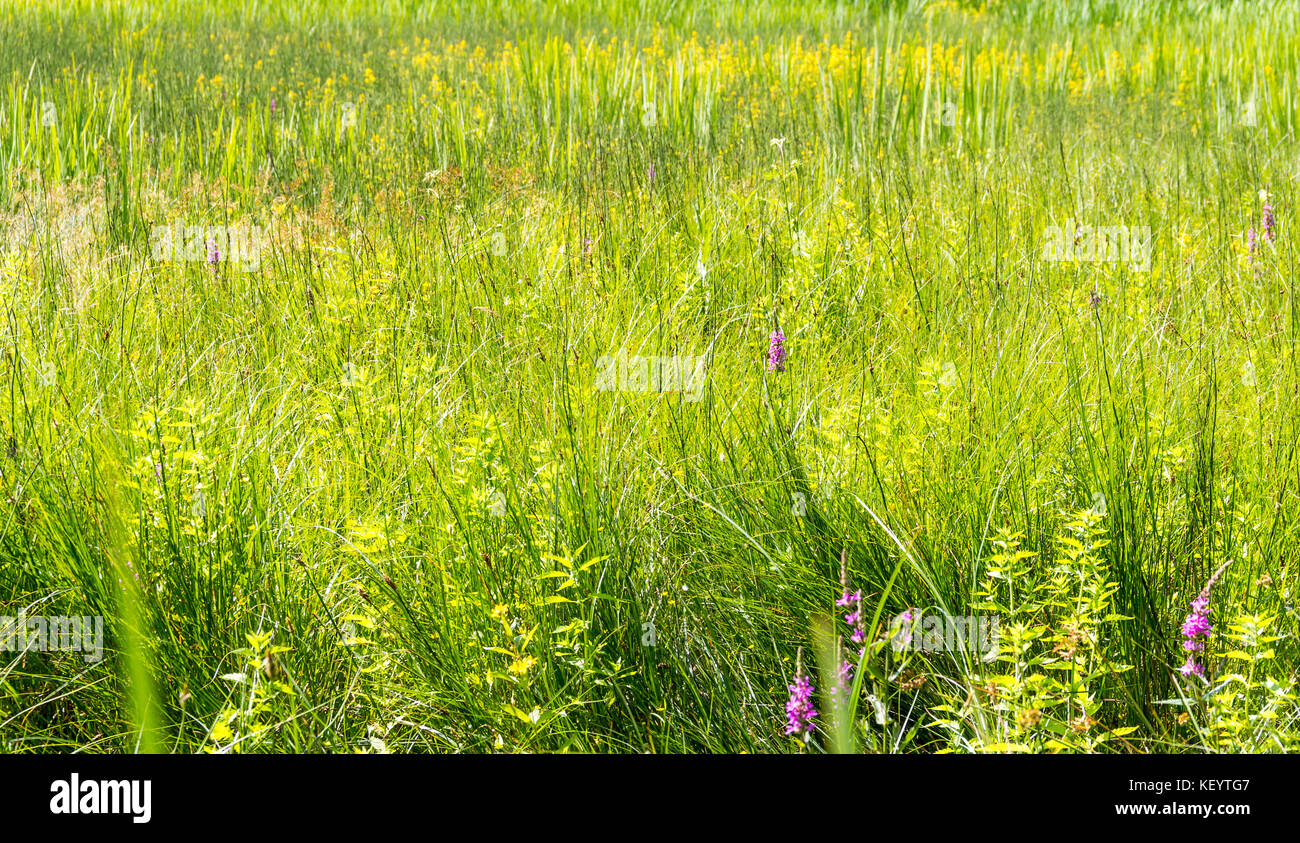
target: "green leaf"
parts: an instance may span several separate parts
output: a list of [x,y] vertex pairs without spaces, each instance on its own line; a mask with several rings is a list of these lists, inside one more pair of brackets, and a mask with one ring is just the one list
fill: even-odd
[[524,712],[520,709],[508,703],[503,703],[502,706],[504,710],[512,714],[525,723],[534,724],[535,722],[529,714]]

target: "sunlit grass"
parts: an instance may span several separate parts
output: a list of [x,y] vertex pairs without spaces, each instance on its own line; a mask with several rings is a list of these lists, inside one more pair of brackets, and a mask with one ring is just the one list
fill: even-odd
[[[173,11],[89,2],[0,7],[0,293],[5,301],[0,522],[0,613],[104,614],[110,651],[100,665],[60,652],[0,656],[0,740],[7,751],[658,751],[1184,751],[1295,748],[1295,697],[1259,700],[1295,677],[1297,505],[1294,253],[1297,6],[1217,3],[788,4],[486,3],[432,17],[376,3],[190,4]],[[783,706],[800,646],[810,674],[836,652],[821,623],[839,595],[842,558],[877,638],[900,612],[992,613],[1046,628],[1021,663],[875,649],[856,675],[851,727],[803,742],[784,734]],[[1230,621],[1265,614],[1285,636],[1252,654],[1241,699],[1191,702],[1179,630],[1190,601],[1229,558],[1214,603],[1223,632],[1258,644],[1268,633]],[[1070,223],[1151,228],[1152,263],[1044,261],[1044,231]],[[260,264],[155,259],[156,226],[261,226],[268,238]],[[597,360],[625,356],[705,358],[703,393],[600,390]],[[1030,610],[991,580],[1014,546],[1036,559],[1017,581],[1026,594],[1056,593],[1067,568],[1112,602],[1101,616],[1067,600]],[[1028,660],[1081,640],[1067,622],[1097,637],[1061,694],[1033,681]],[[779,326],[791,355],[785,372],[767,371],[768,336]],[[1266,201],[1277,210],[1277,237],[1250,249]],[[1227,678],[1239,656],[1213,663]]]

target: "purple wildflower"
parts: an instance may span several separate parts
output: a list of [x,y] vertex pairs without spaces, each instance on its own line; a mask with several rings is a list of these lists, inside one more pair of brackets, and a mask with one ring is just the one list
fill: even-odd
[[891,626],[893,647],[896,652],[906,649],[914,644],[915,626],[918,609],[910,607],[895,618]]
[[800,649],[797,662],[797,670],[794,683],[789,685],[790,697],[786,705],[787,720],[786,735],[792,735],[800,732],[809,733],[813,727],[813,720],[818,714],[812,703],[814,688],[808,677],[803,673],[801,660],[802,650]]
[[1276,239],[1276,223],[1273,206],[1270,202],[1265,202],[1263,206],[1262,221],[1263,233],[1263,237],[1270,242]]
[[839,675],[839,680],[842,688],[846,689],[851,685],[853,666],[848,660],[844,660],[840,666]]
[[1191,611],[1184,621],[1180,632],[1184,635],[1183,649],[1188,651],[1187,662],[1179,669],[1183,676],[1195,675],[1205,679],[1205,667],[1196,661],[1196,654],[1204,651],[1206,639],[1214,629],[1209,620],[1210,600],[1210,592],[1229,563],[1225,562],[1210,579],[1196,597],[1191,602]]
[[1248,248],[1250,252],[1256,251],[1257,245],[1257,236],[1254,228],[1253,227],[1248,230],[1247,235]]
[[841,704],[847,701],[853,682],[853,664],[846,659],[842,659],[840,664],[832,698],[832,703],[837,711],[841,708]]
[[788,352],[784,346],[785,337],[779,328],[771,332],[767,371],[785,372],[785,362],[788,357]]
[[835,649],[835,658],[839,665],[833,685],[832,702],[836,707],[847,696],[852,684],[854,665],[843,655],[843,639],[838,637]]
[[1196,662],[1194,656],[1189,655],[1185,664],[1180,669],[1180,673],[1185,676],[1194,675],[1204,679],[1206,675],[1204,667]]
[[854,607],[852,611],[844,615],[844,620],[852,629],[850,640],[855,644],[862,644],[865,640],[865,629],[861,590],[849,593],[847,574],[847,551],[842,551],[840,578],[842,594],[836,602],[837,608]]
[[845,623],[852,627],[852,631],[850,635],[850,640],[855,644],[863,644],[865,641],[865,626],[864,622],[865,618],[862,608],[862,601],[858,599],[856,609],[844,617]]
[[218,249],[216,243],[212,241],[208,241],[207,246],[207,261],[214,274],[218,271],[221,258],[221,254]]

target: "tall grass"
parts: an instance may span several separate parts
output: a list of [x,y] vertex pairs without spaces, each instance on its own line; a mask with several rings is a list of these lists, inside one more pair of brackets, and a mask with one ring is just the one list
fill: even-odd
[[[1185,722],[1178,624],[1211,572],[1234,559],[1214,595],[1221,612],[1275,614],[1274,676],[1294,677],[1297,498],[1294,268],[1296,5],[1096,3],[482,3],[438,12],[405,2],[183,4],[175,9],[79,1],[0,10],[0,198],[5,312],[0,607],[106,616],[112,650],[100,666],[61,652],[0,658],[0,739],[7,750],[176,751],[792,751],[780,714],[799,646],[811,671],[844,560],[878,633],[904,608],[968,615],[990,602],[988,570],[1012,533],[1050,591],[1078,510],[1104,510],[1105,541],[1074,567],[1114,585],[1112,621],[1094,620],[1107,663],[1132,667],[1090,677],[1104,729],[1133,731],[1073,749],[1196,751],[1211,747]],[[848,733],[819,735],[812,747],[920,751],[1024,747],[997,705],[944,715],[1001,673],[947,653],[895,659],[859,669]],[[261,224],[271,245],[259,269],[152,259],[153,228],[178,222],[201,226]],[[1044,230],[1067,223],[1151,226],[1153,266],[1042,260]],[[619,354],[706,357],[703,396],[597,390],[597,358]],[[1259,190],[1270,191],[1280,221],[1277,242],[1250,253],[1244,232],[1261,226]],[[778,325],[789,340],[788,372],[766,372],[767,336]],[[1282,705],[1277,734],[1295,734],[1294,701]]]

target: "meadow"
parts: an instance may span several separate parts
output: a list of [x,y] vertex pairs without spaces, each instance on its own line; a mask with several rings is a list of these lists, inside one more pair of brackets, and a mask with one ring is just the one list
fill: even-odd
[[[524,2],[34,0],[0,5],[0,752],[1259,753],[1300,749],[1296,587],[1300,542],[1294,225],[1300,164],[1300,3],[1067,1],[933,2],[588,0]],[[102,618],[102,655],[74,649],[34,618]]]

